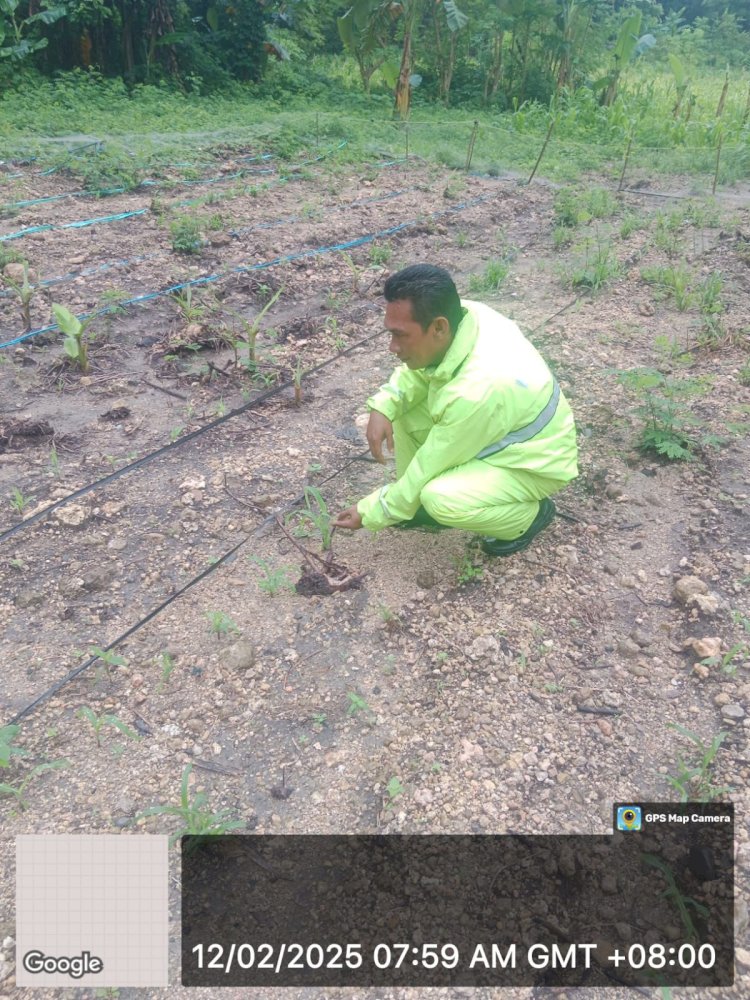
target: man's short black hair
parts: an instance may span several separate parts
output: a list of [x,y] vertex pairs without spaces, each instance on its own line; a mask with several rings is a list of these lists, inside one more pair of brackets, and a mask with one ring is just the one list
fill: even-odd
[[389,277],[384,285],[384,295],[388,302],[407,300],[411,302],[413,319],[425,330],[436,317],[445,316],[449,322],[451,333],[454,335],[463,317],[463,310],[456,287],[450,275],[445,269],[429,264],[416,264],[407,267]]

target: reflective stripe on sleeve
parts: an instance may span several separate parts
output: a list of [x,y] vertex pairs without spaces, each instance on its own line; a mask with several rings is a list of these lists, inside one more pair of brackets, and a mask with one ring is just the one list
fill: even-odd
[[546,406],[532,422],[510,433],[499,441],[482,449],[475,458],[483,459],[497,453],[514,444],[521,443],[529,440],[535,436],[548,425],[554,416],[559,402],[561,391],[558,383],[554,379],[552,394]]
[[380,493],[379,500],[381,506],[386,517],[390,520],[392,520],[392,516],[388,507],[385,501],[384,496],[389,487],[387,485],[382,488]]

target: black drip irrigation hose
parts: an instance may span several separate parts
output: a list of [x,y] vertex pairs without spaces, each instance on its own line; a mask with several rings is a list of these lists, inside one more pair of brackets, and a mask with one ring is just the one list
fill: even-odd
[[[278,511],[268,516],[249,534],[182,587],[104,648],[105,653],[116,648],[196,584],[209,576],[250,540],[257,537],[280,515],[292,509],[306,498],[304,492],[287,503]],[[52,685],[9,720],[5,725],[13,725],[25,717],[35,708],[48,700],[97,661],[101,656],[93,656]],[[101,480],[84,488],[34,516],[35,520],[69,500],[102,484],[107,483],[174,446],[174,444],[161,449]],[[232,412],[191,434],[191,438],[245,411],[287,387],[279,386]],[[310,370],[309,374],[328,366],[340,357],[371,341],[381,333],[377,332]],[[355,462],[364,459],[368,454],[367,450],[351,458],[320,483],[325,485],[340,475]],[[577,296],[530,330],[530,334],[535,333],[547,323],[572,307],[581,299]],[[32,518],[11,529],[11,533],[30,522]],[[0,541],[10,533],[6,533],[0,537]]]
[[[203,426],[165,445],[106,476],[78,489],[13,526],[0,534],[0,543],[4,542],[18,532],[42,519],[46,519],[51,513],[70,502],[98,489],[110,484],[124,475],[149,464],[166,453],[212,430],[231,419],[257,407],[267,400],[279,394],[290,387],[290,383],[283,383],[264,391],[246,403]],[[381,335],[379,331],[361,340],[303,373],[303,379],[317,373],[353,351]]]
[[[203,570],[168,598],[153,609],[102,650],[104,654],[116,648],[149,622],[190,589],[209,576],[248,542],[260,535],[270,523],[275,522],[276,518],[292,509],[306,498],[304,492],[288,502],[278,511],[268,516],[252,531],[221,556],[214,560]],[[4,725],[14,725],[28,715],[33,709],[47,701],[102,657],[96,654],[66,674],[28,704]],[[349,466],[367,455],[367,450],[351,458],[319,484],[324,485],[343,473]]]

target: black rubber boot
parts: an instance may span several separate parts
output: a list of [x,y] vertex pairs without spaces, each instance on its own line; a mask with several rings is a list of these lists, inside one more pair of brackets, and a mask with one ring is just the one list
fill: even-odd
[[399,529],[407,529],[421,528],[434,531],[447,529],[449,527],[435,520],[421,505],[411,519],[399,523],[393,526]]
[[502,540],[489,537],[481,538],[481,548],[487,555],[499,557],[512,555],[527,548],[538,534],[551,523],[554,518],[556,511],[555,505],[548,497],[540,502],[538,514],[527,530],[518,538],[514,540]]

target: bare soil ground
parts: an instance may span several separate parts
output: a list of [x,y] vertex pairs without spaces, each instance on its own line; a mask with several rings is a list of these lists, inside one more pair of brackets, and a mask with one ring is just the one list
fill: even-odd
[[[750,207],[735,197],[702,214],[688,201],[622,193],[613,216],[578,227],[571,246],[555,238],[554,190],[504,179],[458,176],[418,161],[386,169],[316,166],[287,179],[265,174],[233,185],[231,197],[183,210],[203,218],[205,243],[195,255],[178,254],[171,247],[167,205],[206,193],[199,187],[38,204],[5,220],[4,232],[147,209],[142,215],[81,228],[43,230],[0,245],[26,258],[37,279],[62,278],[31,299],[30,327],[48,325],[53,301],[79,314],[206,276],[219,278],[141,302],[97,318],[87,375],[65,360],[57,330],[10,346],[0,356],[0,492],[3,496],[0,612],[4,620],[2,714],[8,720],[45,695],[22,719],[21,747],[2,780],[18,785],[38,763],[63,760],[68,766],[30,779],[21,804],[4,797],[1,942],[13,935],[13,836],[33,832],[174,832],[177,820],[140,814],[152,805],[177,803],[183,768],[192,763],[191,787],[255,832],[607,833],[613,801],[678,799],[671,777],[688,780],[694,798],[729,797],[737,808],[737,947],[747,949],[748,807],[750,667],[750,388]],[[488,302],[517,321],[553,367],[577,417],[582,475],[558,498],[562,514],[528,551],[504,561],[484,559],[465,533],[386,532],[333,537],[336,559],[364,578],[361,588],[303,597],[290,586],[301,574],[301,553],[272,517],[287,518],[306,486],[318,486],[333,513],[378,486],[392,471],[368,461],[360,420],[366,398],[393,370],[382,328],[382,283],[390,271],[419,260],[449,267],[462,293]],[[659,389],[625,389],[616,372],[655,367],[674,380],[705,378],[703,391],[681,401],[695,420],[693,460],[671,463],[636,450],[643,407]],[[72,178],[37,176],[27,168],[6,201],[77,191]],[[686,268],[692,296],[679,303],[642,278],[643,268]],[[707,340],[698,289],[714,271],[722,275],[720,333]],[[229,345],[279,289],[280,296],[261,322],[255,367]],[[24,333],[18,300],[9,284],[0,302],[2,342]],[[97,660],[47,697],[49,689],[129,630],[113,666]],[[590,268],[612,246],[602,288],[571,284],[573,271]],[[286,524],[301,544],[321,552],[311,520],[292,516]],[[489,261],[511,266],[498,289],[481,282]],[[8,944],[1,996],[32,995],[15,987]],[[139,738],[106,721],[98,734],[80,709],[115,718]],[[409,226],[344,250],[313,253],[402,226]],[[346,991],[346,996],[401,997],[412,991]],[[175,986],[152,997],[210,994]],[[736,986],[721,996],[747,996],[740,969]],[[723,733],[721,748],[709,767],[707,749]],[[171,979],[179,981],[179,954],[175,936]],[[622,237],[624,217],[640,223]],[[702,582],[678,591],[686,576]]]

